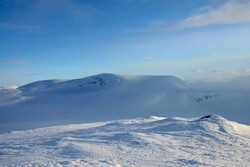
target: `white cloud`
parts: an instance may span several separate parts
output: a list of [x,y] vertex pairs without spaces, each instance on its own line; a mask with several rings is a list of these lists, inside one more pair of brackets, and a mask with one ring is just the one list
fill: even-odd
[[228,80],[235,78],[244,76],[248,76],[250,75],[250,71],[249,68],[241,69],[227,69],[223,68],[221,69],[216,69],[209,72],[208,72],[206,76],[208,76],[212,79],[210,80],[215,80],[219,81]]
[[22,30],[32,33],[39,33],[40,31],[40,26],[28,25],[13,24],[9,23],[0,23],[0,28],[4,29],[15,30]]
[[0,62],[2,63],[9,64],[13,64],[22,63],[28,60],[25,59],[23,58],[19,59],[11,59],[1,60]]
[[240,71],[225,69],[217,69],[210,72],[218,75],[229,75],[227,74],[232,75],[236,75],[240,74]]
[[182,20],[177,21],[174,23],[169,22],[165,20],[154,20],[148,23],[148,26],[143,28],[130,28],[125,31],[128,32],[138,32],[159,31],[164,31],[176,29],[181,29],[199,27],[205,27],[210,25],[229,24],[250,23],[250,0],[229,0],[221,6],[217,8],[212,8],[208,6],[200,7],[202,8],[197,9],[197,11],[193,11],[197,14],[194,14]]
[[173,26],[175,28],[186,28],[197,27],[201,27],[218,24],[229,24],[246,23],[250,22],[250,1],[231,0],[231,1],[226,2],[225,4],[220,7],[216,9],[212,9],[202,13],[195,15],[189,17],[181,21],[180,21]]
[[142,48],[146,46],[143,44],[135,44],[130,46],[133,46],[131,47]]
[[152,25],[152,27],[159,26],[163,26],[161,25],[165,26],[167,22],[162,20],[157,20],[159,21],[153,21],[149,23],[151,27]]
[[9,85],[11,86],[6,86],[7,89],[17,89],[19,87],[15,85]]
[[250,68],[246,68],[245,70],[244,68],[244,72],[249,73],[250,75]]
[[242,59],[246,59],[244,60],[250,59],[250,56],[242,56],[238,58]]
[[[199,80],[216,81],[221,81],[232,80],[230,79],[246,76],[250,76],[250,68],[235,69],[219,68],[220,69],[208,70],[202,70],[202,73],[193,73],[192,76],[188,76],[191,77],[188,79]],[[194,72],[193,69],[192,72]]]
[[[138,64],[134,66],[133,66],[130,68],[137,69],[147,69],[164,68],[187,68],[191,67],[204,65],[207,66],[207,65],[223,61],[226,59],[233,59],[229,57],[219,57],[208,55],[209,56],[199,57],[201,58],[190,59],[175,61],[157,61],[144,63]],[[144,59],[150,59],[152,57],[144,57]]]
[[156,58],[154,57],[147,56],[145,57],[141,58],[144,60],[151,60]]
[[92,5],[88,5],[87,3],[77,0],[26,0],[18,1],[16,0],[10,1],[6,0],[6,6],[23,6],[15,10],[9,10],[6,8],[5,10],[1,11],[3,15],[6,15],[6,18],[10,17],[12,22],[0,22],[0,28],[17,29],[39,32],[40,27],[32,24],[37,24],[37,22],[41,23],[46,22],[46,24],[52,24],[57,23],[54,18],[59,16],[64,17],[65,22],[68,20],[72,20],[77,23],[83,22],[93,18],[97,14],[103,14],[100,10]]
[[192,69],[191,71],[195,73],[203,73],[205,71],[201,69]]

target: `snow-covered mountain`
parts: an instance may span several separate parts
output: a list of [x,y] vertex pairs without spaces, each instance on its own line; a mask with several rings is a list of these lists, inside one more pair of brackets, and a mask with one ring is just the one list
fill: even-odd
[[0,89],[0,132],[7,132],[13,130],[22,130],[43,127],[76,123],[82,123],[142,117],[146,117],[154,115],[168,117],[178,116],[181,117],[194,117],[212,114],[218,114],[229,119],[250,125],[250,102],[250,92],[249,87],[246,81],[242,82],[235,80],[230,82],[216,83],[218,84],[201,82],[193,83],[187,83],[182,80],[172,76],[149,76],[129,75],[107,74],[100,74],[82,79],[66,80],[50,80],[40,81],[28,84],[15,89]]
[[[231,81],[218,83],[200,82],[186,82],[173,76],[151,76],[104,74],[100,74],[86,78],[71,80],[48,80],[35,82],[16,88],[9,89],[5,88],[0,88],[0,166],[74,166],[114,166],[118,167],[127,166],[193,166],[233,166],[250,167],[250,126],[239,123],[250,124],[250,90],[248,77],[240,78]],[[241,123],[232,122],[226,119],[234,120]]]
[[76,124],[22,131],[15,131],[5,134],[0,134],[0,166],[14,166],[29,167],[27,166],[48,167],[60,166],[73,167],[83,166],[86,167],[117,167],[140,166],[147,167],[164,166],[178,167],[182,166],[191,167],[196,167],[200,166],[209,167],[237,167],[250,167],[250,126],[244,125],[227,120],[217,115],[210,115],[199,118],[192,118],[188,119],[180,118],[151,117],[140,119],[117,120],[115,121],[91,123],[87,124]]

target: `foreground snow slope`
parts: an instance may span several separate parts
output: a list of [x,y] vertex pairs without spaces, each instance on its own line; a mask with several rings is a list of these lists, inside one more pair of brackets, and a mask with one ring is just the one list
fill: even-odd
[[21,130],[74,123],[81,123],[141,117],[146,117],[151,115],[166,116],[195,117],[210,114],[218,114],[232,120],[247,124],[250,124],[250,102],[250,93],[249,86],[244,88],[244,83],[236,81],[228,83],[212,84],[205,83],[197,84],[190,84],[172,76],[149,76],[127,75],[105,74],[98,75],[80,79],[70,80],[49,80],[36,82],[22,86],[17,89],[0,89],[0,132],[7,132],[13,130]]
[[0,134],[0,166],[70,166],[68,167],[77,166],[124,166],[128,167],[135,166],[162,166],[166,167],[185,166],[201,166],[218,167],[223,166],[242,167],[246,167],[250,166],[250,126],[244,125],[229,121],[217,115],[213,115],[200,118],[195,118],[187,119],[174,117],[176,118],[151,117],[143,119],[134,119],[84,124],[76,124],[23,131],[15,131],[5,134]]

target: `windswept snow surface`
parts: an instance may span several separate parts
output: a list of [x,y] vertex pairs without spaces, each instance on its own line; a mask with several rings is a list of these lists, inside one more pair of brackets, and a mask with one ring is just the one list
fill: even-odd
[[132,119],[101,122],[86,124],[76,124],[36,129],[24,131],[14,131],[10,133],[0,134],[0,166],[34,166],[38,167],[43,166],[64,166],[68,167],[81,166],[88,166],[93,167],[97,166],[124,167],[141,166],[145,167],[162,166],[166,167],[185,166],[196,167],[194,166],[222,167],[250,167],[250,126],[244,125],[227,120],[217,115],[211,115],[200,118],[192,118],[188,119],[173,117],[175,118],[153,117],[138,119]]
[[0,89],[0,133],[16,130],[22,130],[61,125],[81,123],[87,123],[99,121],[106,121],[120,119],[128,119],[140,117],[147,117],[153,115],[168,117],[194,117],[211,114],[217,114],[231,120],[250,125],[250,92],[248,78],[244,78],[244,83],[239,79],[231,82],[211,83],[200,82],[191,84],[173,76],[151,76],[129,75],[105,74],[100,74],[85,78],[70,80],[50,80],[40,81],[28,84],[15,89]]

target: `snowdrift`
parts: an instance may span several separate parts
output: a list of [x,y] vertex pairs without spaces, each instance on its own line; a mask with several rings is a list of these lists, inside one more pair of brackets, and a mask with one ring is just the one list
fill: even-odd
[[146,166],[169,166],[173,167],[178,166],[214,166],[218,167],[223,166],[237,166],[246,167],[250,165],[250,126],[244,125],[230,121],[218,115],[209,115],[199,118],[181,118],[175,117],[171,118],[159,117],[153,117],[122,120],[84,124],[75,124],[22,131],[15,131],[5,134],[0,134],[0,165],[3,166],[90,166]]

